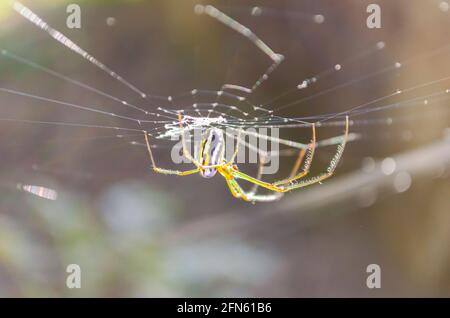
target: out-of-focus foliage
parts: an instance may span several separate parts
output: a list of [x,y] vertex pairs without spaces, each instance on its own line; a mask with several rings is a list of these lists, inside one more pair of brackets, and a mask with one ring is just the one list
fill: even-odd
[[[237,292],[243,296],[250,292],[249,288],[256,286],[277,268],[276,256],[242,241],[238,238],[212,239],[202,242],[180,242],[173,244],[166,240],[166,233],[177,227],[180,208],[166,195],[139,182],[128,182],[111,186],[100,196],[94,206],[86,204],[86,198],[64,192],[58,201],[54,202],[28,197],[19,204],[15,202],[14,209],[28,211],[15,216],[0,214],[0,253],[1,273],[0,296],[99,296],[202,296],[209,294],[228,296]],[[68,289],[65,284],[67,264],[77,264],[81,267],[82,279],[82,289]]]

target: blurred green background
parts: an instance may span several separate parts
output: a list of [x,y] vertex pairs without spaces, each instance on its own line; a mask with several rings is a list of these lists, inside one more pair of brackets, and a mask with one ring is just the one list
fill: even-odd
[[[450,296],[450,182],[446,155],[432,160],[419,160],[423,154],[433,157],[433,153],[419,151],[429,145],[448,146],[448,99],[428,107],[388,109],[362,119],[401,119],[390,125],[363,125],[350,128],[364,137],[348,146],[336,176],[328,182],[289,194],[281,202],[252,205],[232,199],[221,177],[208,180],[195,176],[180,178],[152,174],[145,148],[134,146],[102,130],[0,122],[0,296],[51,297],[239,296],[290,297],[354,296],[359,297],[404,296]],[[342,89],[285,111],[283,116],[304,116],[341,111],[400,89],[439,79],[450,74],[449,49],[430,58],[412,59],[449,44],[450,18],[441,1],[404,0],[390,1],[328,0],[240,1],[208,1],[252,29],[278,52],[285,54],[287,60],[252,98],[260,104],[297,85],[304,79],[340,62],[346,70],[325,78],[307,92],[299,92],[281,102],[286,103],[373,72],[395,62],[413,59],[401,72],[390,72]],[[201,1],[93,1],[23,0],[27,6],[82,47],[143,90],[160,95],[176,95],[195,88],[218,89],[225,81],[248,86],[271,62],[243,38],[207,17],[195,15],[192,7]],[[149,109],[134,94],[24,20],[3,1],[0,5],[0,47]],[[114,108],[110,101],[0,56],[0,86],[78,104]],[[106,118],[16,96],[0,93],[0,117],[109,125],[124,125]],[[405,161],[417,163],[409,173],[413,181],[406,191],[396,191],[389,176],[373,176],[374,188],[355,189],[355,184],[369,174],[368,164],[405,153]],[[58,190],[58,201],[47,201],[13,188],[16,183],[44,185]],[[370,30],[365,26],[367,4],[374,2],[382,6],[382,29]],[[367,264],[380,264],[382,271],[382,288],[373,290],[366,288]],[[82,29],[66,28],[67,3],[78,3],[82,11]],[[82,289],[66,288],[66,265],[79,264],[82,272]],[[344,62],[380,40],[386,42],[386,49],[353,63]],[[335,149],[320,150],[314,172],[324,170]],[[296,141],[310,138],[308,129],[291,129],[282,136]],[[412,92],[403,99],[428,94],[449,86],[448,82]],[[155,152],[161,165],[170,166],[170,148],[162,147]],[[270,8],[267,15],[251,16],[252,7]],[[283,176],[289,172],[293,160],[284,160],[279,173]],[[320,139],[337,134],[336,129],[319,129]],[[315,13],[326,17],[322,25],[313,21]],[[254,175],[255,167],[245,167]],[[112,17],[115,23],[106,23]]]

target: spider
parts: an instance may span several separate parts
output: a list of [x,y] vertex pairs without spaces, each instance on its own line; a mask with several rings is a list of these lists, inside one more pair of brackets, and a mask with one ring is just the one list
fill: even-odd
[[[205,178],[210,178],[219,173],[225,180],[231,193],[235,197],[249,202],[266,201],[274,201],[280,198],[284,193],[320,182],[332,176],[342,155],[348,138],[349,120],[347,115],[345,122],[345,133],[343,137],[335,138],[331,141],[324,140],[324,144],[338,144],[337,150],[326,171],[315,177],[303,179],[308,175],[317,145],[315,124],[311,124],[312,130],[312,139],[309,145],[302,144],[287,140],[265,136],[266,139],[284,144],[300,150],[297,159],[289,177],[276,182],[271,183],[261,180],[262,168],[264,161],[260,159],[260,168],[256,178],[249,175],[239,170],[235,160],[241,143],[250,149],[255,147],[240,139],[241,129],[237,138],[237,145],[232,157],[228,162],[225,158],[225,148],[224,131],[211,125],[204,127],[197,156],[198,160],[194,158],[188,150],[183,132],[186,130],[181,112],[178,112],[178,123],[181,131],[183,155],[188,161],[195,165],[195,169],[184,171],[164,169],[156,165],[149,141],[149,133],[143,130],[145,141],[154,171],[162,174],[184,176],[198,173]],[[195,5],[195,12],[199,14],[205,14],[215,19],[246,38],[272,60],[272,64],[256,81],[250,88],[232,84],[223,84],[221,91],[216,91],[217,99],[224,94],[224,90],[236,90],[248,95],[252,94],[262,84],[284,59],[284,55],[276,53],[254,33],[248,28],[212,6]],[[145,93],[110,69],[62,34],[50,26],[26,7],[16,1],[13,1],[13,8],[25,18],[47,33],[56,40],[138,94],[145,99],[150,97]],[[25,61],[21,58],[13,58],[24,63],[42,69],[41,70],[112,99],[116,101],[120,100],[108,94],[58,74],[53,71]],[[118,118],[136,121],[140,125],[142,121],[129,117],[121,116],[96,109],[71,104],[63,103],[64,105],[91,111]],[[208,119],[208,123],[220,123],[222,119],[209,117],[218,102],[212,104],[212,108],[207,117],[201,117],[197,119]],[[237,181],[242,180],[253,183],[253,188],[249,191],[245,191]],[[262,111],[269,113],[269,118],[274,118],[273,111],[250,104],[253,108],[253,112]],[[147,114],[159,116],[160,114],[150,113],[126,102],[121,100],[121,104],[143,111]],[[272,191],[274,193],[265,195],[257,194],[258,186]],[[239,95],[229,94],[239,101],[245,101],[246,97]],[[230,110],[236,110],[237,106],[227,105]],[[191,91],[191,95],[196,95],[197,89]],[[172,96],[167,96],[167,101],[172,101]],[[330,118],[334,118],[344,113],[339,113]],[[247,112],[242,112],[243,116],[249,116]],[[299,172],[304,158],[303,169]],[[49,99],[37,98],[43,100],[52,101]],[[164,110],[159,106],[157,110]],[[7,55],[4,50],[2,55]],[[116,127],[103,127],[107,128],[118,128]]]
[[[228,162],[225,158],[225,148],[224,135],[222,130],[218,128],[207,128],[202,135],[200,142],[199,155],[200,161],[194,159],[188,149],[185,138],[183,133],[181,134],[183,155],[186,159],[196,166],[195,169],[184,171],[164,169],[157,166],[155,162],[148,137],[148,133],[144,130],[144,135],[153,170],[158,173],[169,175],[185,176],[198,173],[205,178],[211,178],[218,173],[224,178],[232,195],[236,198],[251,202],[265,202],[278,200],[286,192],[318,183],[332,176],[337,166],[342,155],[348,138],[349,124],[349,119],[346,115],[345,126],[345,132],[341,142],[338,146],[337,150],[326,171],[319,175],[308,179],[302,179],[308,175],[313,158],[316,145],[316,136],[315,125],[312,123],[312,139],[306,150],[301,148],[296,161],[289,177],[280,181],[269,183],[253,177],[239,170],[235,160],[239,150],[240,132],[237,138],[237,143],[235,151]],[[243,180],[254,184],[254,188],[250,191],[246,192],[240,185],[237,180]],[[273,191],[273,194],[262,195],[256,193],[257,186]],[[179,112],[178,114],[179,125],[182,131],[184,130],[182,116]],[[303,169],[299,172],[299,170],[304,158],[306,158],[303,165]]]

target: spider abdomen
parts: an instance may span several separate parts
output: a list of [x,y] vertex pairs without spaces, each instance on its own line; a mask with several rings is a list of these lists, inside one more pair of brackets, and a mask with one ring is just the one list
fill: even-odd
[[[222,164],[224,160],[224,153],[225,153],[223,132],[220,129],[214,128],[206,131],[205,135],[202,139],[201,146],[201,162],[203,166],[215,166]],[[210,178],[214,176],[218,172],[216,167],[206,168],[200,171],[201,175],[206,178]]]

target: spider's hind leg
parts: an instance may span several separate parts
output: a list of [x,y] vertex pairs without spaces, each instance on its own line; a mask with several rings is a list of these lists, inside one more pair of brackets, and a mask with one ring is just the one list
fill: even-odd
[[[312,124],[312,139],[310,143],[306,152],[303,148],[300,151],[291,173],[290,177],[274,183],[276,185],[282,185],[287,183],[291,183],[294,181],[304,177],[309,173],[313,158],[315,153],[316,143],[316,135],[315,126],[316,125]],[[299,174],[298,171],[305,156],[306,153],[306,159],[304,162],[302,171]]]
[[[302,178],[308,174],[309,172],[314,155],[316,144],[316,139],[315,126],[316,125],[312,124],[312,138],[311,142],[308,146],[307,150],[301,148],[298,154],[294,165],[288,178],[275,182],[274,185],[278,186],[295,181],[296,180]],[[260,164],[258,170],[258,174],[257,179],[261,179],[263,167],[266,159],[261,159]],[[253,196],[257,196],[257,190],[259,186],[255,183],[250,192]],[[283,196],[283,193],[278,192],[271,195],[279,199]],[[303,162],[306,154],[306,161],[304,162],[302,171],[299,174],[298,172]],[[261,158],[267,158],[265,157],[260,155]]]
[[281,185],[282,188],[287,191],[291,191],[291,190],[308,186],[317,183],[319,183],[329,178],[333,175],[336,168],[340,160],[345,149],[345,146],[348,138],[349,128],[349,119],[346,115],[346,120],[345,133],[342,142],[338,145],[337,150],[328,167],[326,171],[318,176],[308,179],[287,185]]

